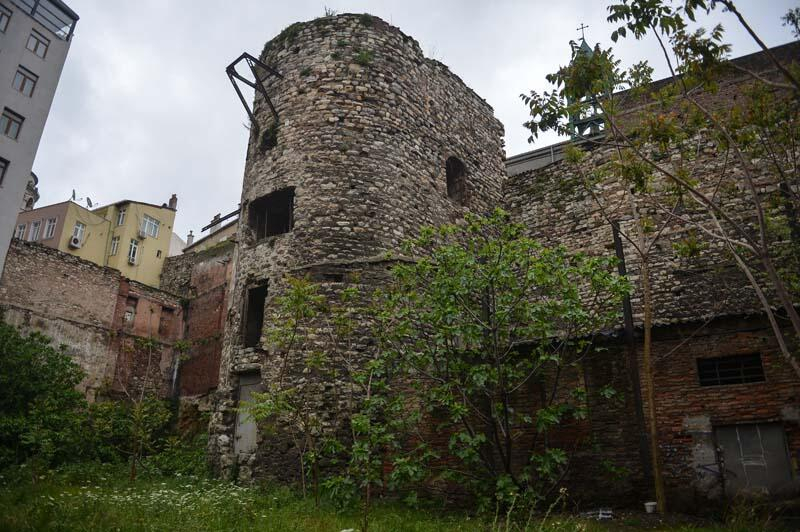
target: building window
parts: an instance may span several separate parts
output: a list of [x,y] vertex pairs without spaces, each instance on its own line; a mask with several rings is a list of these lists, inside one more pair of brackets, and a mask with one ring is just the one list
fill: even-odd
[[51,218],[46,221],[45,228],[44,239],[48,239],[53,237],[54,235],[57,222],[57,218]]
[[31,97],[38,80],[38,76],[24,67],[20,65],[17,71],[12,84],[13,88],[26,96]]
[[175,309],[167,307],[162,307],[160,316],[158,334],[162,337],[167,337],[172,334],[173,324],[175,313]]
[[144,214],[141,228],[142,232],[154,238],[158,237],[160,222],[157,220],[147,215]]
[[124,320],[126,324],[130,324],[134,321],[137,307],[138,303],[138,298],[129,295],[126,299],[126,306],[124,316]]
[[287,233],[293,229],[294,188],[287,188],[272,193],[254,200],[249,206],[249,224],[255,233],[256,241],[267,237]]
[[244,330],[244,341],[245,347],[257,347],[260,343],[263,324],[264,310],[265,302],[267,294],[267,285],[252,288],[248,290],[247,295],[246,320]]
[[27,40],[26,48],[34,53],[41,58],[45,58],[50,42],[48,39],[34,29]]
[[14,238],[19,239],[23,239],[25,234],[26,224],[19,224],[16,229],[14,236]]
[[116,236],[112,238],[111,242],[110,255],[113,256],[117,254],[120,240],[120,236]]
[[9,161],[3,158],[0,158],[0,184],[1,186],[3,182],[9,165]]
[[117,219],[117,226],[121,226],[124,225],[125,221],[126,213],[126,207],[121,207],[118,212]]
[[0,5],[0,32],[5,33],[7,29],[10,19],[11,15],[11,11],[4,6]]
[[2,115],[0,118],[0,130],[5,135],[13,139],[17,139],[19,135],[24,118],[16,113],[7,108],[5,108]]
[[462,161],[455,157],[449,157],[446,161],[446,175],[447,195],[452,201],[460,205],[464,205],[466,198],[466,168]]
[[29,235],[29,241],[35,241],[39,239],[40,232],[41,226],[41,221],[35,221],[31,223]]
[[135,264],[137,259],[138,251],[138,243],[136,239],[131,239],[129,247],[128,256],[128,260],[130,264]]
[[696,359],[700,386],[709,386],[739,384],[765,381],[765,377],[760,354],[745,355]]
[[83,242],[84,238],[85,231],[86,225],[80,222],[76,222],[76,223],[73,229],[73,238],[77,239],[81,242]]

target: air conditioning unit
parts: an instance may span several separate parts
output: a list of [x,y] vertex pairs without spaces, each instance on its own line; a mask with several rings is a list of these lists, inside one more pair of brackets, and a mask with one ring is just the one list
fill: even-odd
[[131,265],[135,265],[136,264],[136,260],[135,257],[130,257],[129,255],[128,259],[128,263]]
[[75,236],[72,236],[69,242],[69,246],[72,248],[79,249],[82,247],[82,243],[80,238]]
[[147,235],[145,231],[143,229],[139,229],[138,234],[138,238],[141,239],[145,239]]

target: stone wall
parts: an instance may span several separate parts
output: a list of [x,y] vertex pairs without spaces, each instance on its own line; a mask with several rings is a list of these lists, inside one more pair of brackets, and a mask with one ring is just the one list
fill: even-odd
[[68,352],[87,374],[80,386],[90,400],[101,394],[116,396],[135,393],[144,386],[163,397],[171,395],[175,354],[173,344],[182,336],[182,312],[179,298],[166,292],[125,279],[117,270],[102,267],[69,254],[33,243],[13,240],[7,256],[7,264],[0,282],[0,305],[6,321],[25,330],[36,330],[52,338],[54,345],[65,345]]
[[[401,241],[417,234],[420,226],[454,221],[467,212],[487,212],[500,203],[503,174],[502,127],[490,107],[442,64],[424,57],[417,41],[381,20],[367,15],[342,15],[294,25],[266,45],[261,59],[284,77],[268,77],[266,88],[279,117],[277,125],[264,99],[258,96],[254,104],[258,125],[251,130],[242,196],[237,250],[234,254],[234,281],[228,309],[220,375],[219,407],[211,423],[210,451],[222,470],[233,464],[236,388],[240,374],[259,370],[266,381],[275,368],[271,367],[267,345],[243,348],[242,324],[246,290],[262,282],[269,286],[265,314],[269,314],[275,295],[281,292],[285,275],[311,275],[324,282],[333,298],[340,280],[356,273],[365,292],[378,285],[386,272],[385,252],[398,250]],[[258,240],[255,231],[249,225],[255,200],[286,187],[294,187],[293,226],[290,232]],[[260,442],[261,456],[241,457],[241,471],[246,475],[251,468],[264,467],[266,472],[284,471],[291,476],[298,469],[283,467],[292,451],[288,442]],[[465,196],[463,202],[448,198],[445,161],[455,156],[465,167]]]

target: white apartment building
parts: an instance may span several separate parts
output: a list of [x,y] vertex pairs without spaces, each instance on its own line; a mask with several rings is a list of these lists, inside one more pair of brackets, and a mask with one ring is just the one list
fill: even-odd
[[8,248],[31,174],[33,163],[79,16],[60,0],[0,0],[0,275],[3,269]]

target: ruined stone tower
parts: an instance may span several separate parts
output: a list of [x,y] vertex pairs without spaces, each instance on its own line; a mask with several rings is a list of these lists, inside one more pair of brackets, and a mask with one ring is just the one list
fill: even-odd
[[265,76],[264,86],[269,101],[256,91],[241,201],[240,226],[220,373],[220,401],[211,423],[210,449],[222,471],[237,463],[241,471],[279,475],[287,445],[271,446],[233,410],[238,400],[247,398],[253,387],[270,376],[270,354],[262,336],[265,315],[286,274],[311,276],[315,281],[335,286],[347,275],[358,272],[361,283],[377,285],[388,267],[384,255],[415,234],[422,225],[435,225],[461,218],[466,211],[486,212],[499,205],[504,174],[503,128],[490,106],[441,63],[425,58],[417,41],[374,16],[347,14],[292,25],[267,43],[259,59],[280,75]]

